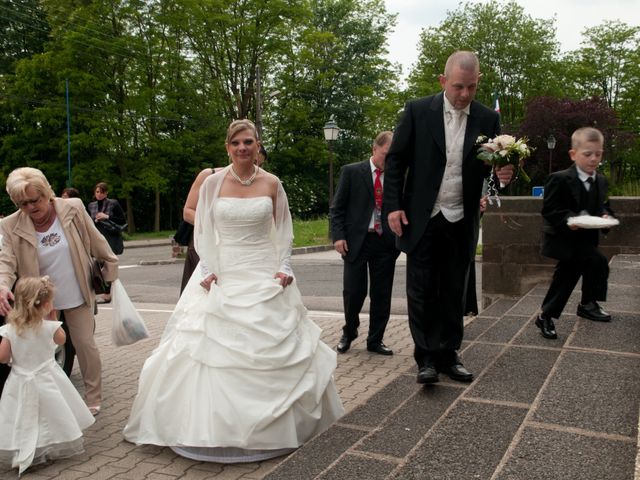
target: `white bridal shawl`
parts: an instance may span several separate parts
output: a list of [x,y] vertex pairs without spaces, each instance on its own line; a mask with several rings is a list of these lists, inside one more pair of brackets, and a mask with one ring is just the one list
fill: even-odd
[[[218,248],[219,238],[216,231],[214,209],[214,204],[218,197],[221,186],[231,166],[231,164],[220,171],[208,177],[203,183],[199,191],[199,197],[195,214],[194,245],[202,263],[208,271],[217,275],[219,271],[219,252]],[[290,260],[293,238],[292,222],[287,197],[281,182],[277,179],[278,187],[276,201],[274,207],[274,222],[270,234],[271,240],[275,246],[280,267],[278,271],[289,275],[293,275],[290,265]],[[259,174],[272,175],[263,170]]]

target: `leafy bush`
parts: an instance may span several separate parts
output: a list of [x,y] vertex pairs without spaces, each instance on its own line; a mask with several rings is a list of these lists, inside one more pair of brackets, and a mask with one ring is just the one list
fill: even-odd
[[319,204],[319,197],[316,188],[317,184],[302,176],[289,176],[281,179],[288,198],[291,213],[294,218],[301,218],[306,219],[318,214]]

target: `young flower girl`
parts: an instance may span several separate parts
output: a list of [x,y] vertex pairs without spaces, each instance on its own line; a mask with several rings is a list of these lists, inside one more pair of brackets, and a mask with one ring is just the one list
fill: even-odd
[[56,345],[62,345],[67,339],[59,321],[44,320],[53,310],[54,287],[48,276],[40,278],[30,277],[18,279],[15,290],[15,305],[7,317],[7,324],[0,327],[0,363],[11,363],[12,368],[0,400],[0,462],[19,469],[19,476],[31,465],[41,463],[51,459],[64,458],[84,451],[83,446],[82,431],[95,422],[94,418],[79,394],[54,359]]

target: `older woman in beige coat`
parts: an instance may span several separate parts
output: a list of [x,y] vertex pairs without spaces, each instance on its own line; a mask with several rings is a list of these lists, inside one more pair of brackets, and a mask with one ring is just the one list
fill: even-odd
[[86,401],[94,416],[101,410],[101,358],[93,336],[95,328],[94,307],[95,296],[91,284],[91,256],[104,262],[103,274],[106,281],[116,280],[118,271],[117,258],[87,213],[81,200],[75,198],[65,199],[57,198],[43,173],[37,169],[26,167],[11,171],[6,183],[8,194],[19,210],[3,220],[0,224],[2,247],[0,251],[0,314],[5,316],[11,308],[10,300],[13,300],[12,286],[19,277],[49,275],[58,288],[54,303],[54,309],[63,311],[76,352],[85,387]]

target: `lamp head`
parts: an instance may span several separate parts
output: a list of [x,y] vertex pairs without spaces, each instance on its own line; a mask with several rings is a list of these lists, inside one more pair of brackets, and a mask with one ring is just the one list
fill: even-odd
[[326,141],[332,141],[336,140],[339,134],[340,130],[332,115],[326,123],[323,128],[324,136]]

